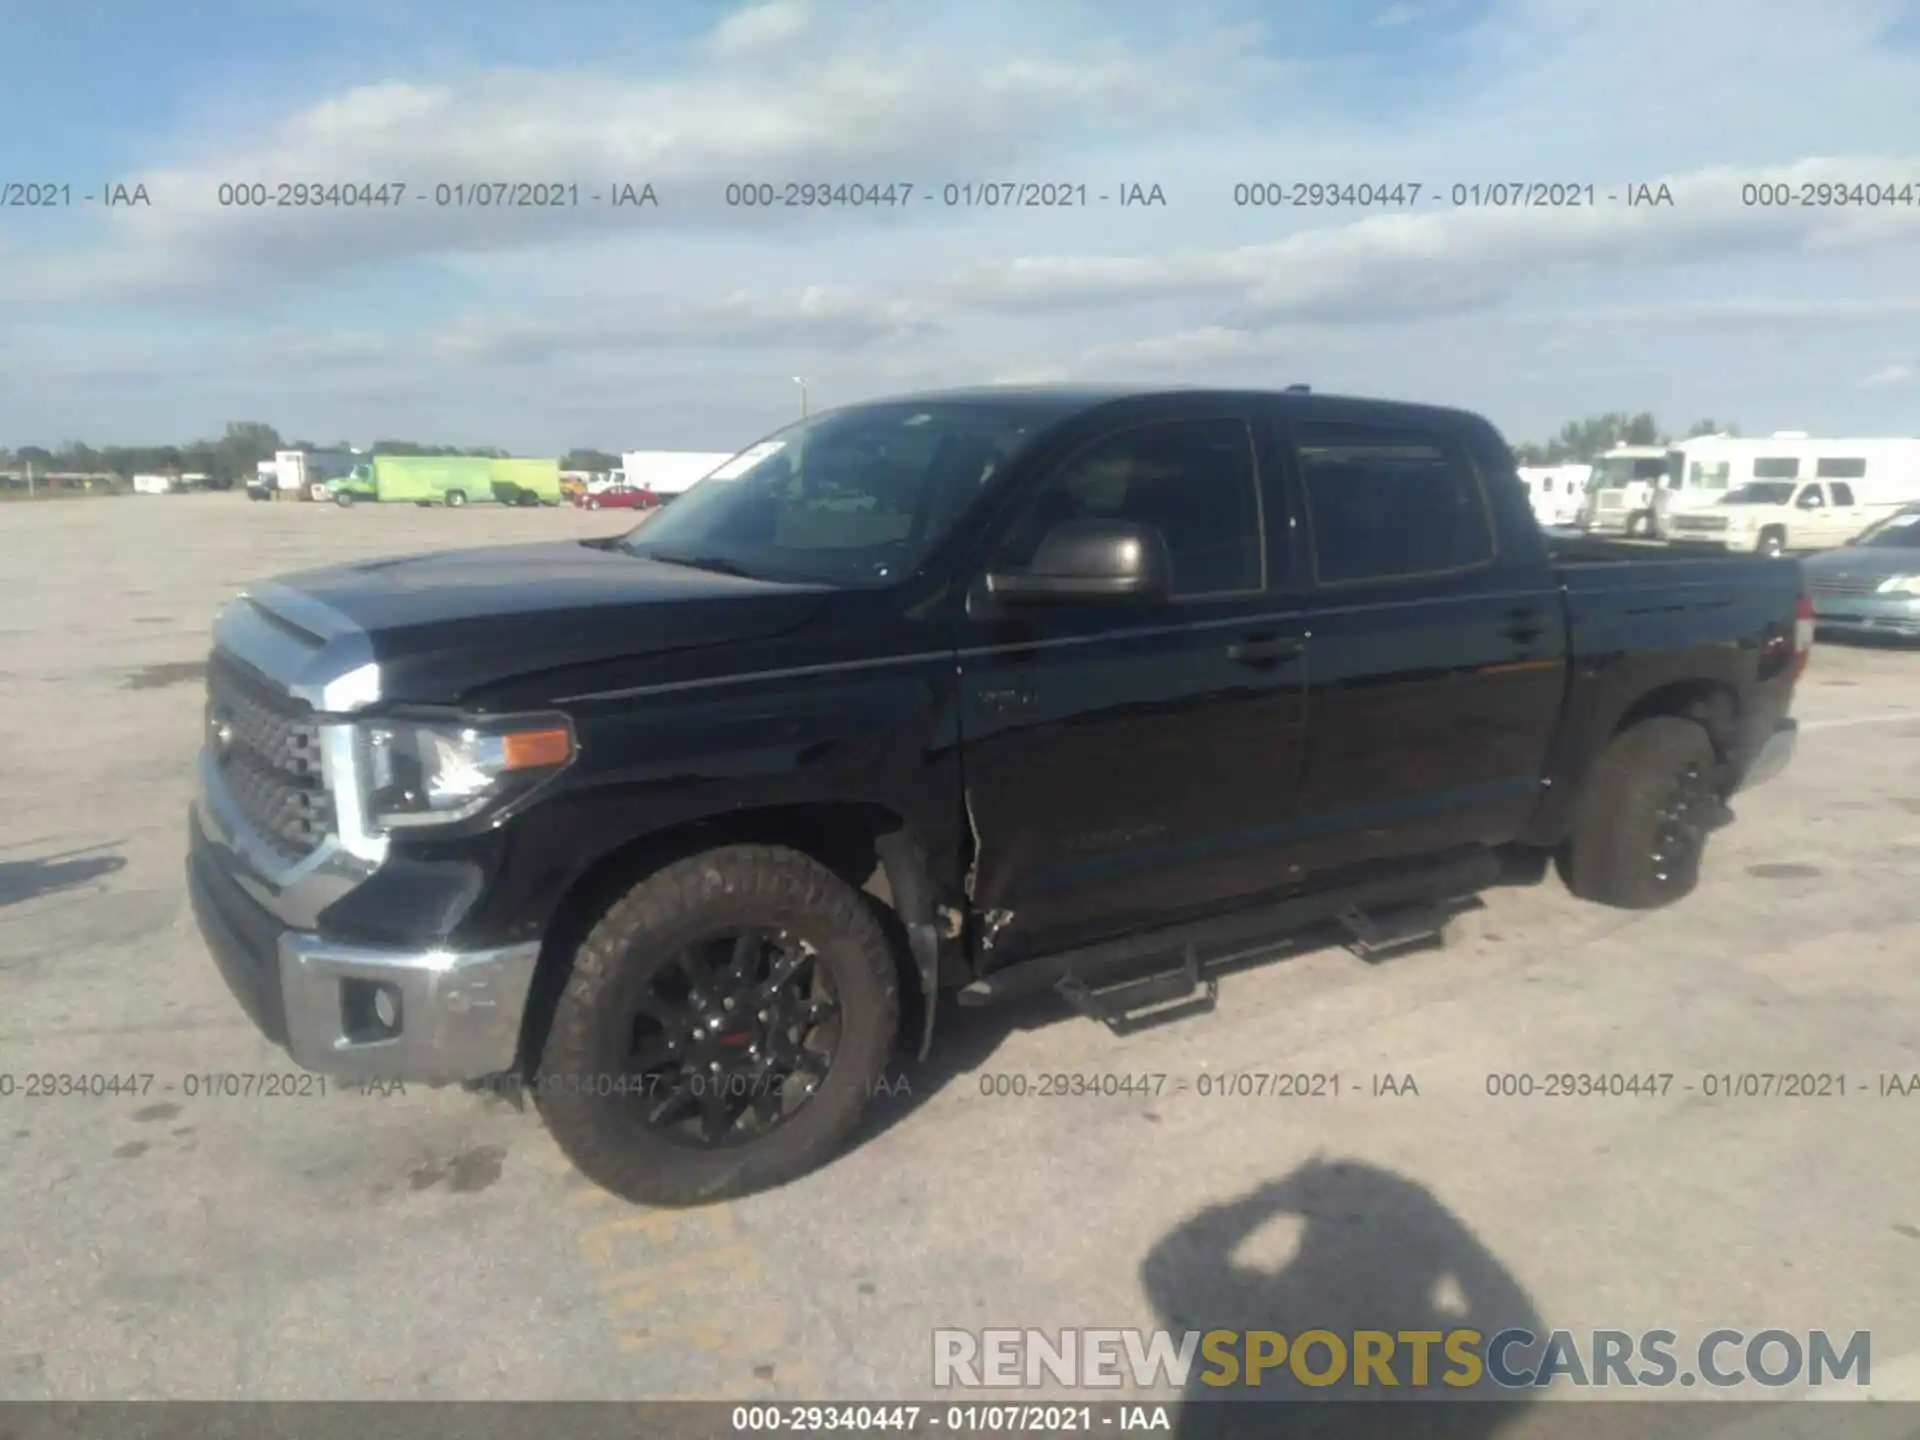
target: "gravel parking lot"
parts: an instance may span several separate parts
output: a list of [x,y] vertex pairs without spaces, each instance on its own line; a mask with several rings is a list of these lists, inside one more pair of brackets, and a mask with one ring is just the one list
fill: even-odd
[[[946,1016],[935,1065],[881,1100],[868,1138],[829,1170],[777,1193],[694,1213],[634,1211],[574,1178],[531,1115],[457,1091],[225,1096],[194,1076],[289,1069],[247,1022],[208,961],[187,912],[180,874],[208,624],[217,605],[250,578],[341,558],[624,529],[629,517],[573,512],[262,505],[210,495],[0,505],[5,574],[0,852],[0,1187],[0,1398],[806,1398],[928,1395],[933,1327],[1536,1328],[1871,1330],[1877,1382],[1920,1348],[1920,1095],[1883,1094],[1884,1077],[1920,1075],[1920,651],[1822,645],[1795,709],[1806,727],[1794,767],[1738,804],[1739,822],[1715,839],[1703,890],[1676,910],[1635,916],[1576,904],[1557,882],[1497,892],[1453,925],[1447,948],[1373,968],[1332,945],[1225,977],[1215,1012],[1123,1039],[1051,1007]],[[1668,1073],[1665,1096],[1492,1096],[1489,1075]],[[1338,1097],[1199,1096],[1202,1073],[1338,1075]],[[1048,1073],[1166,1076],[1155,1098],[1034,1094]],[[1813,1098],[1716,1095],[1751,1073],[1845,1076],[1845,1093]],[[29,1097],[27,1076],[151,1075],[147,1094]]]

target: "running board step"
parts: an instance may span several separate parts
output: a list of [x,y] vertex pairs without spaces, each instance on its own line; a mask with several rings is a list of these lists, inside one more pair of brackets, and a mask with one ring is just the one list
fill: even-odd
[[1218,1002],[1218,980],[1202,974],[1196,945],[1188,943],[1179,969],[1091,988],[1076,974],[1063,975],[1055,989],[1081,1015],[1099,1022],[1115,1034],[1122,1035],[1180,1018],[1213,1010]]
[[1334,917],[1349,936],[1343,947],[1363,961],[1374,964],[1444,942],[1444,928],[1451,915],[1443,907],[1431,904],[1410,904],[1374,915],[1350,906]]

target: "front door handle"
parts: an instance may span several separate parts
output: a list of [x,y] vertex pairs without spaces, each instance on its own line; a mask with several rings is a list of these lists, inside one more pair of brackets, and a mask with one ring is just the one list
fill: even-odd
[[1228,658],[1237,663],[1257,666],[1272,665],[1286,659],[1296,658],[1303,652],[1304,646],[1300,640],[1276,637],[1262,637],[1249,639],[1229,645]]

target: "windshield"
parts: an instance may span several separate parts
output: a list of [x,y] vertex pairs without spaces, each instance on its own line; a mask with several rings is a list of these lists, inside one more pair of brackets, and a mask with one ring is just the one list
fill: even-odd
[[1602,458],[1595,462],[1590,488],[1613,488],[1635,482],[1657,482],[1673,473],[1669,458],[1612,456]]
[[1760,504],[1775,505],[1788,503],[1797,487],[1795,482],[1750,482],[1737,486],[1725,496],[1722,503],[1729,504]]
[[1854,541],[1855,545],[1885,548],[1920,549],[1920,507],[1898,512],[1866,530]]
[[732,458],[620,541],[620,549],[635,555],[770,580],[876,588],[896,583],[910,573],[964,512],[990,478],[1053,417],[1040,407],[988,402],[879,403],[829,412],[783,430]]

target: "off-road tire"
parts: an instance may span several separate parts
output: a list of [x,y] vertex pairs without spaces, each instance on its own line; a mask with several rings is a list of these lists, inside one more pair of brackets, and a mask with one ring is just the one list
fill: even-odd
[[[642,880],[609,908],[582,943],[555,1009],[533,1086],[536,1107],[557,1144],[583,1175],[624,1200],[672,1208],[710,1203],[783,1185],[833,1160],[859,1125],[890,1058],[899,1025],[898,973],[884,930],[862,896],[821,864],[785,847],[740,845],[719,848],[669,865]],[[767,1135],[741,1145],[703,1150],[677,1144],[641,1126],[623,1099],[583,1093],[565,1077],[617,1072],[619,1061],[608,1056],[603,1023],[679,949],[705,933],[736,926],[778,926],[810,942],[838,992],[842,1029],[833,1060],[816,1093]]]
[[1615,736],[1596,760],[1587,779],[1566,853],[1565,876],[1570,889],[1581,898],[1621,909],[1650,910],[1672,904],[1691,892],[1697,883],[1700,855],[1670,880],[1660,880],[1652,860],[1663,812],[1691,766],[1710,776],[1715,764],[1714,747],[1704,728],[1693,720],[1663,716],[1647,719]]

